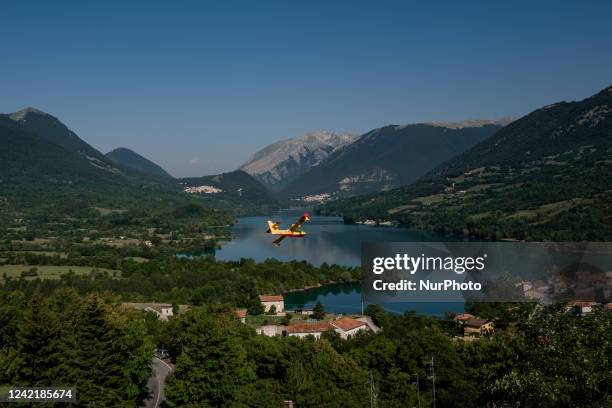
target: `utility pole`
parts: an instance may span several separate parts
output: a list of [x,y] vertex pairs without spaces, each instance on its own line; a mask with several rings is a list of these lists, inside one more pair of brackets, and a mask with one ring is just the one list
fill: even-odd
[[372,408],[376,407],[376,396],[374,383],[373,379],[373,375],[374,374],[370,373],[370,407]]
[[433,388],[432,386],[433,396],[433,408],[436,408],[436,392],[435,383],[436,379],[435,375],[434,356],[432,353],[431,359],[427,364],[431,366],[431,371],[432,375],[431,376],[432,382]]
[[363,317],[364,313],[364,308],[363,293],[361,295],[361,314]]
[[419,377],[418,373],[415,373],[416,377],[417,393],[418,407],[421,408],[420,390]]

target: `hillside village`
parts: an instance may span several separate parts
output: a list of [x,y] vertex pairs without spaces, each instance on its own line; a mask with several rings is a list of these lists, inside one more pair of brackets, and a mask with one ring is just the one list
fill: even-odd
[[[304,309],[286,310],[283,295],[260,295],[259,299],[265,313],[273,319],[263,321],[264,324],[256,324],[259,320],[255,320],[253,325],[257,333],[264,336],[301,337],[312,336],[318,340],[324,332],[336,332],[343,340],[360,332],[377,332],[381,329],[375,325],[370,317],[361,315],[324,314],[323,319],[316,319],[314,311],[310,309]],[[245,309],[237,309],[236,313],[243,323],[247,323],[248,314]]]
[[[283,295],[271,295],[267,294],[258,296],[263,313],[258,315],[250,315],[246,309],[235,309],[234,313],[241,322],[254,328],[257,334],[270,337],[294,337],[303,338],[311,336],[318,340],[325,333],[337,333],[341,339],[347,339],[360,333],[377,333],[382,329],[375,324],[371,317],[364,315],[325,313],[317,319],[313,309],[300,309],[286,310]],[[488,337],[493,335],[497,318],[489,319],[484,318],[465,312],[450,316],[450,320],[456,325],[460,334],[454,335],[453,340],[473,341],[481,337]],[[180,315],[189,311],[193,307],[188,305],[174,305],[166,303],[134,303],[124,302],[121,306],[126,309],[133,309],[154,314],[161,321],[167,321],[174,316]],[[612,311],[612,304],[589,301],[571,301],[566,304],[565,311],[570,315],[583,318],[598,309]]]

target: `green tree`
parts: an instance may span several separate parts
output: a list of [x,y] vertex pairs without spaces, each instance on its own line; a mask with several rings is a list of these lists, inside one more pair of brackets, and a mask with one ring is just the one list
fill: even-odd
[[313,309],[313,318],[318,320],[322,320],[325,318],[326,314],[323,304],[319,301],[318,300]]
[[265,309],[261,302],[260,303],[259,299],[255,299],[250,303],[248,308],[247,309],[247,313],[250,315],[260,315],[264,313]]
[[42,386],[51,384],[54,378],[53,374],[61,359],[61,353],[59,347],[59,336],[60,332],[58,319],[50,309],[48,304],[39,293],[34,293],[30,299],[24,314],[23,319],[16,334],[16,342],[17,346],[9,367],[14,384],[26,386]]
[[[608,311],[597,310],[585,317],[575,317],[566,312],[563,303],[541,309],[520,325],[514,335],[509,338],[514,364],[495,376],[489,386],[503,401],[524,406],[559,407],[572,407],[576,406],[591,407],[608,406],[612,400],[609,391],[612,369],[609,357],[612,353],[612,316]],[[494,368],[501,363],[508,363],[504,358],[490,363],[484,369]]]
[[73,383],[79,391],[79,401],[84,405],[91,404],[95,406],[111,405],[118,406],[127,406],[126,402],[122,398],[121,391],[122,381],[124,377],[122,355],[116,351],[117,338],[120,334],[109,322],[103,301],[96,295],[90,295],[85,300],[81,308],[75,332],[75,346],[73,356],[74,360],[70,363],[72,370],[72,379]]
[[185,332],[183,337],[182,352],[178,357],[176,363],[176,368],[169,381],[166,389],[167,405],[173,407],[189,405],[206,406],[236,406],[247,398],[246,388],[256,377],[252,366],[248,359],[240,333],[243,329],[240,323],[228,314],[211,314],[201,311],[192,311],[181,318]]

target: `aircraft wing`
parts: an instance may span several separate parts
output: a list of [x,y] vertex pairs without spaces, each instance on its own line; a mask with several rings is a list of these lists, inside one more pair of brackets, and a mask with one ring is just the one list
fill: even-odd
[[306,221],[310,220],[310,218],[308,214],[304,214],[300,219],[298,219],[296,223],[292,224],[289,229],[290,231],[294,232],[298,231],[301,227]]
[[286,236],[280,236],[274,240],[273,243],[274,245],[279,246],[281,242],[285,237]]

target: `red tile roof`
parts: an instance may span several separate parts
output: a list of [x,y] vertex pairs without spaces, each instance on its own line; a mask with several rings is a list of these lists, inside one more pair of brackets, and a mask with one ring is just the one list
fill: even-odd
[[284,301],[284,299],[282,295],[260,295],[259,298],[261,302],[273,302]]
[[479,318],[473,318],[471,319],[470,319],[465,322],[465,326],[472,327],[480,327],[487,323],[487,320]]
[[235,311],[236,315],[240,318],[245,318],[247,314],[247,310],[245,309],[236,309]]
[[332,322],[332,324],[336,327],[341,329],[346,332],[359,327],[366,325],[366,323],[350,317],[343,317],[339,319]]
[[578,307],[590,307],[596,304],[594,302],[577,301],[573,303],[573,306]]
[[334,329],[329,322],[319,322],[317,323],[312,323],[296,324],[287,326],[286,330],[288,334],[299,333],[317,333],[326,331]]
[[454,317],[454,320],[459,321],[465,321],[471,319],[473,319],[475,316],[471,314],[467,313],[462,313],[464,314],[460,314]]

